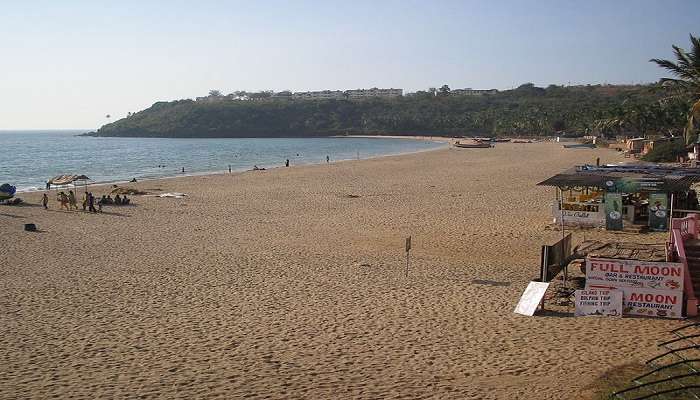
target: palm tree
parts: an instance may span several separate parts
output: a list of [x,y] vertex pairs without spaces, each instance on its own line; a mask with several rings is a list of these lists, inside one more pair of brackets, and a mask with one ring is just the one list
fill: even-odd
[[696,37],[691,34],[690,38],[692,46],[692,50],[688,52],[678,46],[672,45],[677,61],[675,63],[669,60],[651,59],[650,61],[671,72],[677,78],[661,78],[662,85],[676,90],[678,96],[690,96],[692,104],[687,117],[687,124],[684,132],[686,143],[690,143],[694,141],[696,137],[695,130],[695,124],[700,121],[700,37]]

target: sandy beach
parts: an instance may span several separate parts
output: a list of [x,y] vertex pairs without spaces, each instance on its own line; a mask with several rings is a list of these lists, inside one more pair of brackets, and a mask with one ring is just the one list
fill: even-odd
[[[492,149],[446,149],[392,157],[227,174],[145,181],[130,186],[153,193],[185,192],[185,199],[132,196],[133,207],[107,207],[102,214],[59,211],[52,191],[49,212],[38,206],[41,193],[21,194],[32,206],[0,208],[0,398],[79,398],[364,399],[535,399],[588,398],[596,377],[615,367],[647,358],[642,349],[653,346],[681,321],[634,318],[574,318],[572,312],[525,318],[512,312],[527,283],[539,273],[540,245],[556,241],[562,233],[547,229],[554,190],[534,184],[574,164],[624,161],[618,153],[605,149],[564,150],[558,143],[502,144]],[[585,231],[586,238],[663,242],[665,234],[635,235]],[[413,247],[408,278],[405,274],[404,239],[411,234]],[[41,232],[24,232],[22,224],[36,223]],[[93,188],[96,194],[106,194],[109,187]]]

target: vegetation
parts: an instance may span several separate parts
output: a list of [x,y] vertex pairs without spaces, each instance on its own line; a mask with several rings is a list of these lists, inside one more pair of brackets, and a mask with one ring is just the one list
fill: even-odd
[[670,162],[677,161],[679,156],[687,156],[687,152],[684,142],[679,139],[678,140],[657,144],[650,152],[643,156],[643,160],[651,162]]
[[691,34],[690,38],[692,49],[688,52],[678,46],[672,45],[677,61],[675,63],[669,60],[653,59],[651,61],[668,70],[678,78],[663,78],[661,81],[662,85],[669,89],[675,98],[690,99],[692,105],[688,108],[687,117],[687,122],[684,130],[686,142],[688,144],[695,141],[697,137],[696,125],[700,122],[700,37],[696,37]]
[[261,137],[284,136],[321,136],[351,134],[431,135],[536,136],[555,135],[579,136],[594,133],[635,135],[657,133],[672,133],[683,126],[687,103],[680,98],[666,99],[659,91],[660,85],[614,86],[585,86],[567,87],[552,85],[544,89],[529,83],[512,90],[481,96],[452,96],[447,85],[400,98],[355,100],[302,100],[294,101],[258,96],[247,101],[221,98],[211,102],[186,100],[157,103],[147,109],[106,125],[91,134],[99,136],[196,137]]

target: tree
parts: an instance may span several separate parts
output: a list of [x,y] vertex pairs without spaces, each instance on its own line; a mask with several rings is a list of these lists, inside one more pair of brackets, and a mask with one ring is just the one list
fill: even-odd
[[696,37],[691,34],[690,39],[692,47],[690,53],[675,45],[672,46],[676,57],[676,62],[660,59],[651,59],[650,61],[671,72],[677,78],[661,78],[662,85],[674,90],[677,96],[689,96],[692,104],[687,116],[687,123],[684,132],[686,143],[690,143],[696,140],[695,124],[700,122],[700,37]]
[[209,92],[209,96],[212,97],[218,97],[222,96],[222,93],[218,90],[210,90]]
[[449,86],[445,84],[439,89],[439,95],[444,96],[446,96],[450,94],[450,90]]

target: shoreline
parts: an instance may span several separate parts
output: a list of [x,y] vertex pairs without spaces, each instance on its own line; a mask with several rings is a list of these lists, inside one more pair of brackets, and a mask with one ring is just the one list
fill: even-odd
[[[442,143],[443,145],[439,147],[395,153],[374,155],[367,157],[339,159],[329,163],[331,164],[340,162],[368,160],[378,158],[404,155],[444,149],[447,143],[436,140],[432,140],[427,137],[397,137],[363,136],[358,138],[368,139],[375,138],[418,140],[430,141],[436,143]],[[227,168],[222,170],[214,170],[189,173],[177,173],[177,175],[167,175],[152,177],[137,178],[138,182],[154,181],[163,179],[167,179],[213,175],[229,175]],[[102,186],[109,185],[134,183],[129,180],[118,180],[98,181],[87,185],[88,187],[95,186]],[[36,189],[17,189],[16,193],[33,193],[46,192],[46,188],[36,187]],[[311,165],[323,165],[327,163],[320,161],[318,162],[312,162],[295,164],[292,167]],[[230,174],[254,171],[251,169],[233,168]],[[52,187],[50,191],[57,190],[69,190],[75,186],[68,185],[60,187]],[[272,170],[276,168],[286,168],[283,166],[269,166],[261,164],[259,166],[268,170]],[[339,136],[336,138],[344,138],[348,136]],[[83,187],[83,184],[76,187],[79,188]],[[337,137],[328,137],[332,139]]]

